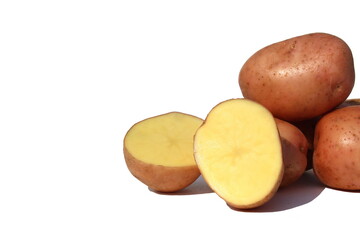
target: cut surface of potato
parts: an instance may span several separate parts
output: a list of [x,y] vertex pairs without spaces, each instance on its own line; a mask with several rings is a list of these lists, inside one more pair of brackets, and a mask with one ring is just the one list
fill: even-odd
[[169,113],[146,119],[133,125],[127,133],[124,139],[124,154],[127,165],[131,173],[141,181],[154,190],[168,192],[180,190],[193,182],[200,174],[193,156],[193,138],[195,133],[199,126],[203,123],[202,119],[187,114],[176,112]]
[[202,175],[211,188],[232,207],[242,209],[257,207],[268,201],[277,190],[281,181],[283,174],[283,165],[281,145],[279,135],[275,121],[271,113],[261,105],[250,100],[240,99],[232,99],[223,102],[214,107],[208,115],[204,123],[198,130],[195,135],[194,142],[194,151],[195,159]]

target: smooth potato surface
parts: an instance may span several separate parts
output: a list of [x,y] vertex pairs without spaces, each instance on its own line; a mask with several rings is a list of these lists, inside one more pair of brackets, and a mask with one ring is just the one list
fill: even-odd
[[355,75],[354,70],[354,66],[352,53],[349,47],[344,41],[337,37],[329,34],[321,33],[314,33],[296,37],[270,45],[258,51],[247,60],[241,69],[239,76],[239,84],[244,97],[260,103],[269,109],[275,117],[289,121],[298,121],[312,118],[320,115],[332,109],[344,101],[349,95],[353,88]]
[[276,124],[272,115],[268,110],[256,102],[245,99],[231,99],[220,103],[213,108],[209,113],[204,123],[197,131],[194,138],[194,156],[200,171],[203,177],[213,191],[224,200],[230,207],[238,209],[245,209],[254,208],[262,205],[269,201],[277,191],[282,179],[284,167],[282,156],[281,142]]
[[336,189],[349,190],[360,190],[360,106],[349,106],[334,111],[324,116],[318,123],[315,130],[313,165],[314,172],[321,182],[328,186]]
[[127,166],[133,175],[139,180],[145,184],[151,189],[155,191],[162,192],[175,192],[182,189],[186,187],[195,181],[200,175],[199,169],[196,165],[179,167],[156,165],[147,163],[137,159],[133,156],[129,152],[125,147],[124,150],[124,154]]
[[291,124],[285,121],[279,119],[275,119],[279,132],[281,141],[284,166],[284,173],[280,187],[288,186],[300,178],[306,169],[307,163],[307,157],[308,143],[306,138],[302,132],[298,128]]

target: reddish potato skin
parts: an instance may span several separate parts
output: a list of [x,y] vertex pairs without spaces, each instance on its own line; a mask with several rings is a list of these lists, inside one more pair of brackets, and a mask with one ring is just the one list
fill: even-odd
[[[291,122],[291,125],[292,124],[302,131],[303,135],[304,134],[308,141],[308,146],[307,161],[308,159],[306,170],[308,170],[312,169],[312,163],[314,148],[314,140],[315,128],[318,121],[320,120],[321,116],[313,118],[307,120],[295,122]],[[360,105],[360,99],[348,99],[342,103],[338,106],[337,105],[336,109],[343,108],[349,106]]]
[[151,190],[159,192],[169,193],[178,191],[188,186],[196,180],[200,175],[200,171],[196,165],[190,166],[177,167],[173,167],[150,164],[141,161],[132,156],[125,146],[124,146],[123,150],[126,163],[127,166],[132,175],[140,181],[149,187]]
[[281,141],[283,158],[284,168],[284,173],[280,187],[284,187],[289,185],[293,183],[302,176],[306,169],[307,163],[307,157],[308,143],[306,138],[302,132],[298,128],[291,124],[285,121],[279,119],[275,119],[278,129],[280,136]]
[[329,187],[342,190],[360,190],[360,106],[350,106],[332,111],[321,118],[316,127],[315,132],[314,147],[313,166],[314,172],[320,181]]
[[241,69],[239,76],[239,84],[244,97],[256,101],[263,105],[271,111],[275,117],[288,121],[299,121],[309,119],[323,114],[329,111],[344,101],[349,95],[353,89],[355,76],[353,57],[350,49],[346,43],[338,37],[324,33],[314,33],[296,37],[270,45],[258,51],[247,60]]

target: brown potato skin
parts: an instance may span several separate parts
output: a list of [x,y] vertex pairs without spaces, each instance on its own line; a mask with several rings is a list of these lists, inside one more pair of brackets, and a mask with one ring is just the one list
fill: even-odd
[[321,118],[316,127],[315,132],[314,147],[313,166],[314,172],[320,181],[329,187],[342,190],[360,190],[360,106],[350,106],[332,111]]
[[289,185],[293,183],[300,178],[306,169],[307,163],[307,158],[308,142],[306,138],[302,132],[298,128],[291,124],[285,121],[279,119],[275,119],[279,132],[282,146],[282,150],[284,166],[284,174],[281,182],[280,187],[284,187]]
[[241,69],[239,76],[239,84],[244,97],[258,102],[266,107],[272,112],[275,117],[288,121],[299,121],[312,118],[320,115],[332,109],[344,101],[349,95],[353,89],[355,76],[354,65],[352,53],[349,47],[344,41],[337,37],[326,33],[314,33],[300,36],[285,40],[268,46],[258,51],[247,60]]
[[[317,117],[313,118],[302,121],[292,122],[290,123],[292,124],[298,128],[304,134],[308,141],[308,147],[307,160],[308,158],[306,170],[308,170],[312,169],[313,161],[314,143],[314,139],[315,129],[317,122],[321,119],[322,115]],[[334,109],[337,109],[349,106],[360,105],[360,99],[348,99],[342,103]]]
[[188,186],[196,180],[200,175],[200,171],[196,165],[191,166],[177,167],[170,167],[151,164],[146,163],[136,159],[129,152],[124,145],[123,151],[126,163],[129,170],[136,178],[146,185],[151,189],[155,191],[162,192],[175,192],[180,190]]

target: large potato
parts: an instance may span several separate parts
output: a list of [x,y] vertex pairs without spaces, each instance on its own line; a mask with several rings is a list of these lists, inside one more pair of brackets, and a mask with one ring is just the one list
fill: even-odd
[[270,45],[262,49],[257,52],[247,60],[241,69],[239,76],[239,84],[244,97],[259,102],[270,110],[275,117],[289,121],[298,121],[312,118],[320,115],[332,109],[344,101],[349,95],[352,90],[354,83],[354,66],[352,52],[346,43],[338,37],[329,34],[321,33],[314,33],[296,37]]
[[331,112],[322,117],[316,126],[315,133],[314,145],[313,168],[315,173],[319,180],[329,187],[345,190],[360,190],[360,106],[348,106]]
[[284,173],[280,187],[288,186],[293,183],[297,180],[302,176],[306,169],[307,164],[307,160],[308,142],[305,136],[298,128],[291,124],[285,121],[279,119],[275,119],[280,136],[282,148],[282,155],[284,166]]

